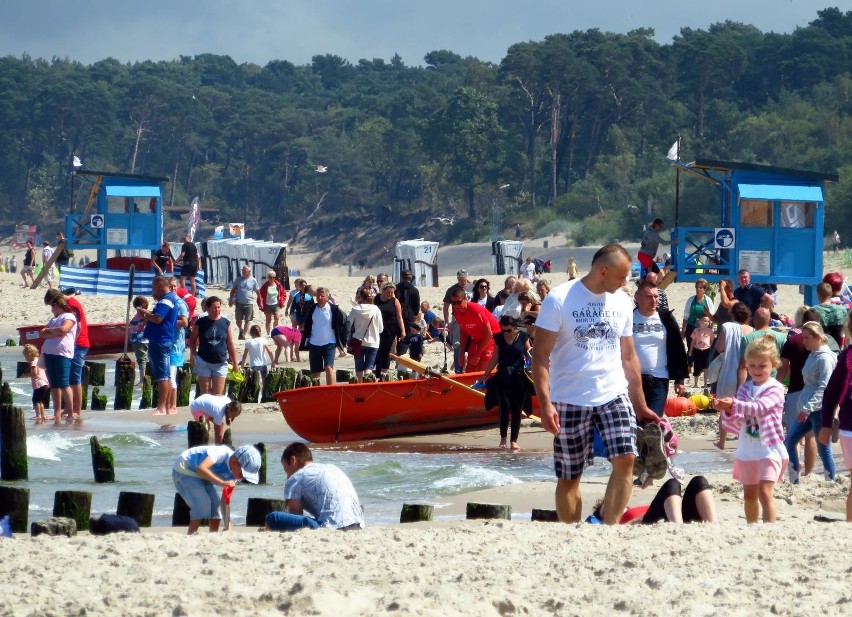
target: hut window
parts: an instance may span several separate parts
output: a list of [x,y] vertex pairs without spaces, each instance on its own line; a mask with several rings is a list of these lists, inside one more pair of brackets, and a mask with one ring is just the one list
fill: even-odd
[[814,228],[814,216],[815,204],[812,202],[781,202],[781,226],[787,228]]
[[744,227],[771,227],[773,223],[772,218],[773,202],[769,200],[745,199],[740,199],[740,225]]

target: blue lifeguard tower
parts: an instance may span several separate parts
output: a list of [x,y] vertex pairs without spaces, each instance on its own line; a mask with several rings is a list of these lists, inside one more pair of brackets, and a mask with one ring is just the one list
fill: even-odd
[[673,162],[678,171],[710,183],[718,192],[720,206],[719,227],[709,228],[676,227],[672,234],[678,241],[672,248],[673,262],[678,282],[692,282],[701,277],[714,282],[724,278],[736,279],[738,270],[747,269],[755,283],[792,284],[801,285],[806,304],[816,304],[815,288],[821,282],[823,274],[823,245],[825,210],[824,193],[826,182],[838,182],[838,175],[752,164],[705,159],[686,164]]
[[92,187],[86,209],[81,213],[72,212],[66,215],[65,234],[69,249],[96,249],[99,267],[105,267],[108,249],[145,249],[156,250],[161,247],[163,235],[163,186],[170,178],[139,175],[80,170],[72,174]]

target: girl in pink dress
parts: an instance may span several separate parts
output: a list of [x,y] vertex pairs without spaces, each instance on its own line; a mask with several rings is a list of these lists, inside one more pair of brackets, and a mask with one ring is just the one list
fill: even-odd
[[712,407],[722,413],[721,421],[724,429],[740,434],[735,459],[733,477],[742,483],[744,490],[744,507],[747,523],[756,523],[761,509],[763,522],[776,522],[776,508],[774,498],[774,484],[782,479],[788,462],[788,454],[784,444],[784,433],[782,425],[784,402],[784,386],[771,376],[772,369],[779,365],[777,347],[771,335],[751,342],[746,349],[744,356],[747,369],[751,379],[740,386],[735,397],[713,398]]

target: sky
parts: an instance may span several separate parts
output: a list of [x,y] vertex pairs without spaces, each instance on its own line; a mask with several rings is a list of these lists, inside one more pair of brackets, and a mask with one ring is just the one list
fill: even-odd
[[443,49],[498,64],[513,43],[542,39],[549,34],[591,29],[624,33],[640,27],[653,27],[658,42],[667,45],[682,27],[705,29],[714,23],[730,20],[754,25],[764,32],[788,33],[815,20],[820,8],[837,7],[843,12],[852,11],[852,0],[716,0],[699,2],[680,0],[583,0],[370,0],[149,0],[133,2],[110,0],[2,0],[3,17],[0,21],[0,56],[44,58],[66,58],[88,64],[111,56],[123,62],[175,59],[205,53],[227,55],[240,64],[247,62],[263,66],[272,60],[287,60],[297,65],[310,64],[312,55],[334,54],[351,61],[379,58],[388,60],[398,53],[407,66],[422,65],[426,52]]

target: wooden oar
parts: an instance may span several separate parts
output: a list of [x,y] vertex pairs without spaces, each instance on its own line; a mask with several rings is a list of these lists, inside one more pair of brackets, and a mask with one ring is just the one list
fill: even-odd
[[438,377],[443,380],[479,396],[484,398],[486,392],[475,389],[435,370],[427,365],[423,364],[408,357],[404,357],[393,354],[389,356],[399,364],[426,376],[433,377]]

